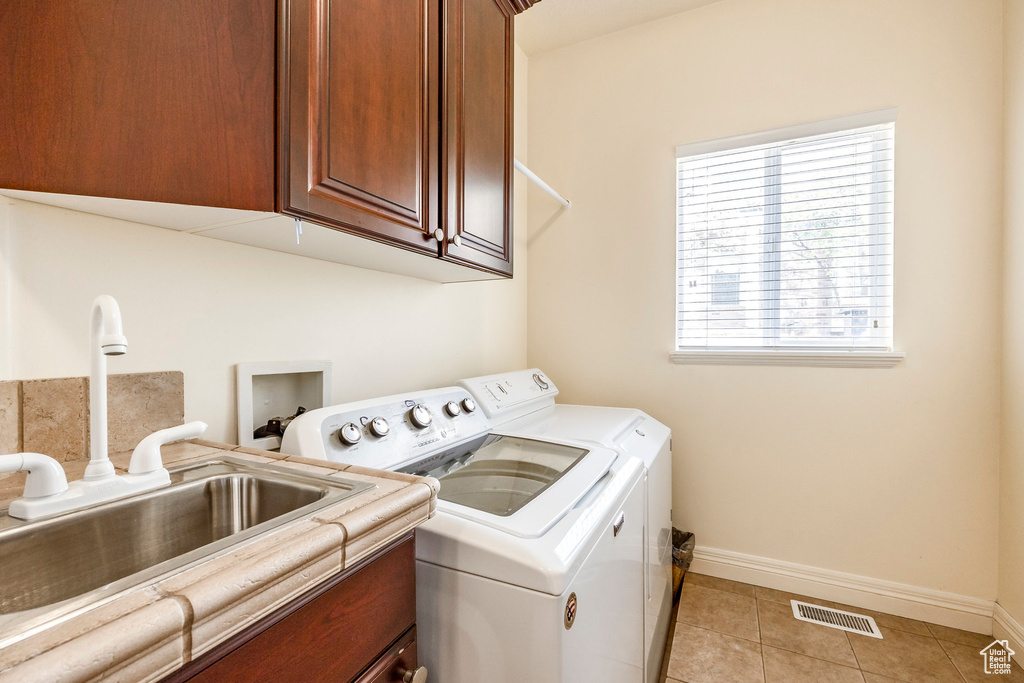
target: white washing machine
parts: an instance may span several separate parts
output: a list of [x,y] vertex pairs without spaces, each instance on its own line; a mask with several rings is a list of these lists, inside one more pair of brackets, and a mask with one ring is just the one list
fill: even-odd
[[[417,639],[421,662],[439,683],[578,683],[642,683],[644,679],[645,513],[644,461],[598,443],[549,438],[510,429],[494,430],[488,415],[500,412],[498,404],[485,396],[475,400],[465,388],[453,387],[313,410],[296,418],[285,432],[281,452],[437,477],[440,482],[438,513],[417,529]],[[550,401],[546,394],[537,394],[535,410]],[[526,397],[517,405],[528,413],[532,402]]]
[[457,384],[467,389],[481,405],[496,430],[513,432],[543,439],[568,440],[596,444],[643,460],[645,466],[644,485],[645,492],[644,625],[644,663],[646,683],[658,683],[671,615],[672,593],[671,512],[671,433],[668,427],[641,411],[633,409],[556,404],[557,387],[542,371],[533,369],[524,371],[460,380]]

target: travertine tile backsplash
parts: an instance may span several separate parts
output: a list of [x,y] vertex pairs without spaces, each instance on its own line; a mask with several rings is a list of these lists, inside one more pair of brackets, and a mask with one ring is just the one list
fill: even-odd
[[[89,435],[88,378],[67,378],[0,382],[0,454],[28,451],[42,453],[63,462],[85,458],[89,456]],[[108,440],[111,453],[131,450],[146,436],[154,431],[183,423],[184,413],[183,372],[165,372],[112,375],[108,376]]]
[[0,382],[0,454],[21,452],[21,422],[20,418],[21,404],[21,382]]
[[84,378],[61,378],[59,379],[33,380],[22,382],[21,424],[22,428],[22,447],[24,451],[42,453],[62,462],[88,457],[88,380]]

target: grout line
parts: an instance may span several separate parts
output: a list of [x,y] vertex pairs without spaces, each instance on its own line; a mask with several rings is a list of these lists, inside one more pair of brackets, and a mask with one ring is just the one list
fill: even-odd
[[18,423],[17,427],[18,431],[17,438],[17,442],[18,452],[25,452],[24,443],[24,381],[17,381],[16,397],[18,414]]
[[[938,640],[936,637],[935,639],[940,649],[947,658],[947,659],[953,667],[954,671],[959,675],[962,681],[966,682],[966,678],[954,661],[950,655]],[[945,642],[951,642],[950,640]]]
[[764,644],[761,629],[759,609],[760,611],[760,604],[756,597],[756,589],[755,591],[755,618],[757,622],[758,636],[758,642],[761,656],[762,668],[762,679],[767,683],[767,670],[765,658],[765,651],[766,645]]
[[677,620],[676,624],[682,624],[689,627],[718,634],[752,643],[760,644],[760,640],[754,640],[745,637],[704,626],[693,624],[683,621]]
[[762,649],[766,647],[770,647],[774,649],[809,658],[814,660],[824,662],[836,666],[859,671],[864,671],[857,667],[818,657],[784,647],[777,645],[763,645]]
[[859,661],[859,658],[856,653],[856,649],[854,648],[853,643],[850,632],[843,631],[846,636],[850,649],[854,656],[854,658],[857,663],[857,668],[861,673],[862,680],[864,678],[863,674],[863,670]]

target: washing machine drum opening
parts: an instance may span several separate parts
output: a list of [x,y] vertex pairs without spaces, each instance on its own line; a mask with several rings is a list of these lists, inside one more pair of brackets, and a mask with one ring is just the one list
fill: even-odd
[[554,483],[589,453],[587,449],[508,436],[490,435],[481,446],[467,455],[447,461],[426,473],[440,480],[441,486],[438,498],[497,516],[508,516],[513,514]]

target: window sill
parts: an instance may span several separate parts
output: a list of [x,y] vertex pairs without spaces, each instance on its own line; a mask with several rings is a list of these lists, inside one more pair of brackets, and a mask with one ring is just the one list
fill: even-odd
[[719,365],[756,365],[834,367],[891,368],[902,362],[906,354],[901,352],[881,351],[862,351],[788,350],[784,351],[768,350],[700,350],[671,351],[670,358],[676,364]]

